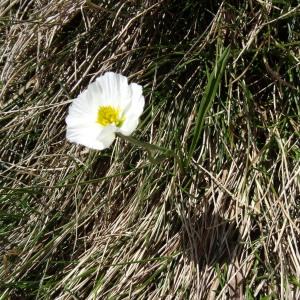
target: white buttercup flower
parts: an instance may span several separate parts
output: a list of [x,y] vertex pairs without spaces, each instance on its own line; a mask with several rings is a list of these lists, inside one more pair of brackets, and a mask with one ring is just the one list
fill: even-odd
[[71,142],[83,145],[90,148],[101,150],[109,147],[115,139],[115,133],[119,132],[124,135],[128,136],[135,130],[139,122],[139,118],[143,111],[145,101],[142,92],[142,87],[135,83],[128,84],[127,77],[111,72],[107,72],[102,76],[98,77],[95,82],[91,83],[72,103],[69,108],[69,113],[66,118],[67,128],[66,137]]

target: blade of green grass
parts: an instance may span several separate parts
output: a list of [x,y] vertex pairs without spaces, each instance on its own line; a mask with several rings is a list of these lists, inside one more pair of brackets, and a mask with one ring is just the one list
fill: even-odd
[[208,79],[208,82],[205,89],[204,94],[200,102],[197,114],[196,123],[193,132],[193,137],[192,142],[188,151],[188,162],[189,162],[199,142],[203,128],[205,118],[214,100],[223,75],[230,51],[230,49],[228,46],[221,54],[215,65],[215,66]]

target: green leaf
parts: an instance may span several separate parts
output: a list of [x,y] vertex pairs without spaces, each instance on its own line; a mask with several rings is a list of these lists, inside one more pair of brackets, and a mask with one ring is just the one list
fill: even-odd
[[199,105],[196,119],[196,123],[193,132],[193,137],[191,145],[188,152],[188,160],[189,162],[199,142],[203,128],[205,118],[214,100],[223,75],[230,51],[230,49],[228,46],[221,54],[215,65],[214,69],[210,74],[208,80],[204,93]]

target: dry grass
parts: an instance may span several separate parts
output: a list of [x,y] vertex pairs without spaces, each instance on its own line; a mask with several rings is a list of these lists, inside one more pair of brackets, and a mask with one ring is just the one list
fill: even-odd
[[[0,253],[3,262],[0,266],[0,299],[300,299],[299,210],[300,206],[299,83],[299,17],[300,5],[295,1],[212,1],[130,0],[124,1],[2,0],[0,6],[1,136],[0,147],[1,170],[0,209]],[[68,105],[88,83],[107,70],[120,72],[143,85],[146,98],[146,109],[135,137],[172,149],[182,156],[186,165],[185,173],[180,172],[176,163],[171,158],[154,165],[145,151],[118,139],[112,148],[102,152],[92,151],[68,143],[65,139],[65,118]],[[222,51],[228,45],[232,50],[215,99],[206,116],[201,134],[190,159],[186,159],[195,138],[199,103],[208,84],[207,79]]]

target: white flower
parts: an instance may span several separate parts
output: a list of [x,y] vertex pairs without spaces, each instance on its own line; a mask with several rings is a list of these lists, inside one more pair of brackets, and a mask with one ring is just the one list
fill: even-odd
[[142,87],[135,83],[128,84],[127,77],[111,72],[107,72],[102,76],[98,77],[95,82],[91,83],[72,103],[69,108],[69,113],[66,118],[67,128],[66,137],[71,142],[83,145],[90,148],[101,150],[109,147],[115,139],[115,133],[119,132],[125,135],[130,135],[136,128],[139,122],[139,118],[143,111],[145,101],[142,92]]

